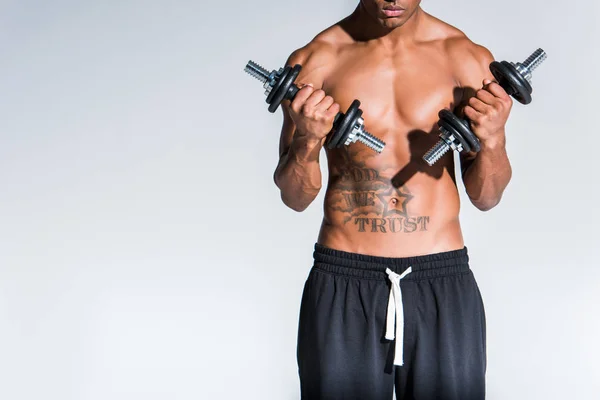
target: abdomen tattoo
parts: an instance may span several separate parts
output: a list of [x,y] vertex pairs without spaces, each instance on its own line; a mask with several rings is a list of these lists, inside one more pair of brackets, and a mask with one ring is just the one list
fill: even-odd
[[406,185],[399,187],[392,186],[391,178],[383,178],[377,170],[355,163],[340,168],[338,176],[332,178],[327,196],[326,207],[331,211],[343,214],[343,221],[345,225],[351,223],[357,232],[376,232],[394,234],[427,231],[430,217],[421,215],[411,215],[410,210],[410,202],[415,198]]

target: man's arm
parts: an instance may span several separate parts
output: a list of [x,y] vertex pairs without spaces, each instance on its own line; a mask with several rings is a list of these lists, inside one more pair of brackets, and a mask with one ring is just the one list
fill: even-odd
[[[297,134],[297,128],[290,114],[290,101],[285,101],[280,105],[283,112],[283,124],[281,132],[279,150],[279,161],[274,173],[274,180],[281,192],[282,201],[293,210],[300,212],[306,209],[318,195],[322,185],[322,178],[319,160],[320,151],[326,139],[316,139],[306,134]],[[323,51],[320,45],[310,44],[296,51],[287,60],[286,65],[302,64],[302,69],[296,81],[297,86],[301,87],[305,84],[309,84],[316,90],[322,88],[325,75]]]
[[494,78],[489,69],[489,65],[494,60],[492,54],[488,50],[465,39],[462,43],[456,45],[464,47],[459,52],[463,56],[457,59],[457,64],[461,63],[457,70],[460,84],[463,89],[463,99],[461,113],[471,121],[471,128],[481,142],[481,151],[477,153],[461,154],[460,158],[463,182],[470,200],[479,210],[486,211],[492,209],[500,202],[502,195],[512,176],[512,169],[506,152],[505,141],[505,125],[512,106],[512,99],[497,83],[493,82]]

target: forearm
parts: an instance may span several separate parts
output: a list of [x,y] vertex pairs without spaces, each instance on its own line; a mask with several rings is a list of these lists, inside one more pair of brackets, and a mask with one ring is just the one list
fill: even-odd
[[276,170],[274,176],[275,183],[280,188],[282,201],[289,207],[299,212],[305,210],[316,197],[320,190],[322,183],[322,177],[319,161],[319,154],[322,147],[322,142],[308,139],[302,136],[295,136],[291,144],[287,153],[282,157]]
[[483,211],[487,211],[494,207],[499,203],[503,193],[510,180],[512,175],[512,171],[506,151],[504,142],[491,145],[483,145],[481,150],[463,173],[463,181],[468,195],[472,203],[479,209]]

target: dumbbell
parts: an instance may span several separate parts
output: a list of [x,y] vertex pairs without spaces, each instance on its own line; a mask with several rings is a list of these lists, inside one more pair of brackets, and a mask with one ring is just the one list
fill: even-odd
[[[329,149],[338,148],[359,141],[380,154],[384,148],[385,143],[365,130],[359,100],[354,100],[345,114],[340,112],[335,116],[332,130],[329,134],[326,140],[326,145]],[[265,89],[266,101],[269,105],[268,109],[271,114],[275,112],[283,100],[288,100],[292,101],[300,89],[293,83],[301,70],[301,65],[288,66],[270,72],[256,63],[250,60],[245,67],[245,72],[262,82]]]
[[[478,152],[482,149],[479,140],[471,130],[468,119],[459,118],[449,110],[440,110],[438,125],[440,129],[440,140],[422,158],[431,166],[436,162],[447,152],[451,149],[459,152]],[[490,70],[496,79],[497,83],[511,96],[522,104],[529,104],[532,100],[532,90],[531,82],[532,72],[548,57],[542,49],[538,49],[522,63],[514,63],[505,61],[499,62],[495,61],[490,64]]]

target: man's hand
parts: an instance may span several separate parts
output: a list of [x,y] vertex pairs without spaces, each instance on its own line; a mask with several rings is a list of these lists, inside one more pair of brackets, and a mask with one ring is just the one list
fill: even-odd
[[505,142],[505,125],[512,107],[513,100],[500,85],[487,79],[483,80],[483,88],[477,91],[475,96],[468,100],[468,104],[464,109],[464,115],[470,119],[472,130],[479,139],[483,147],[493,148],[499,146],[504,146]]
[[315,90],[311,84],[301,85],[300,83],[299,87],[301,88],[290,105],[290,116],[295,124],[297,130],[295,135],[314,141],[322,141],[332,129],[334,120],[340,109],[339,104],[334,102],[333,98],[320,89]]

